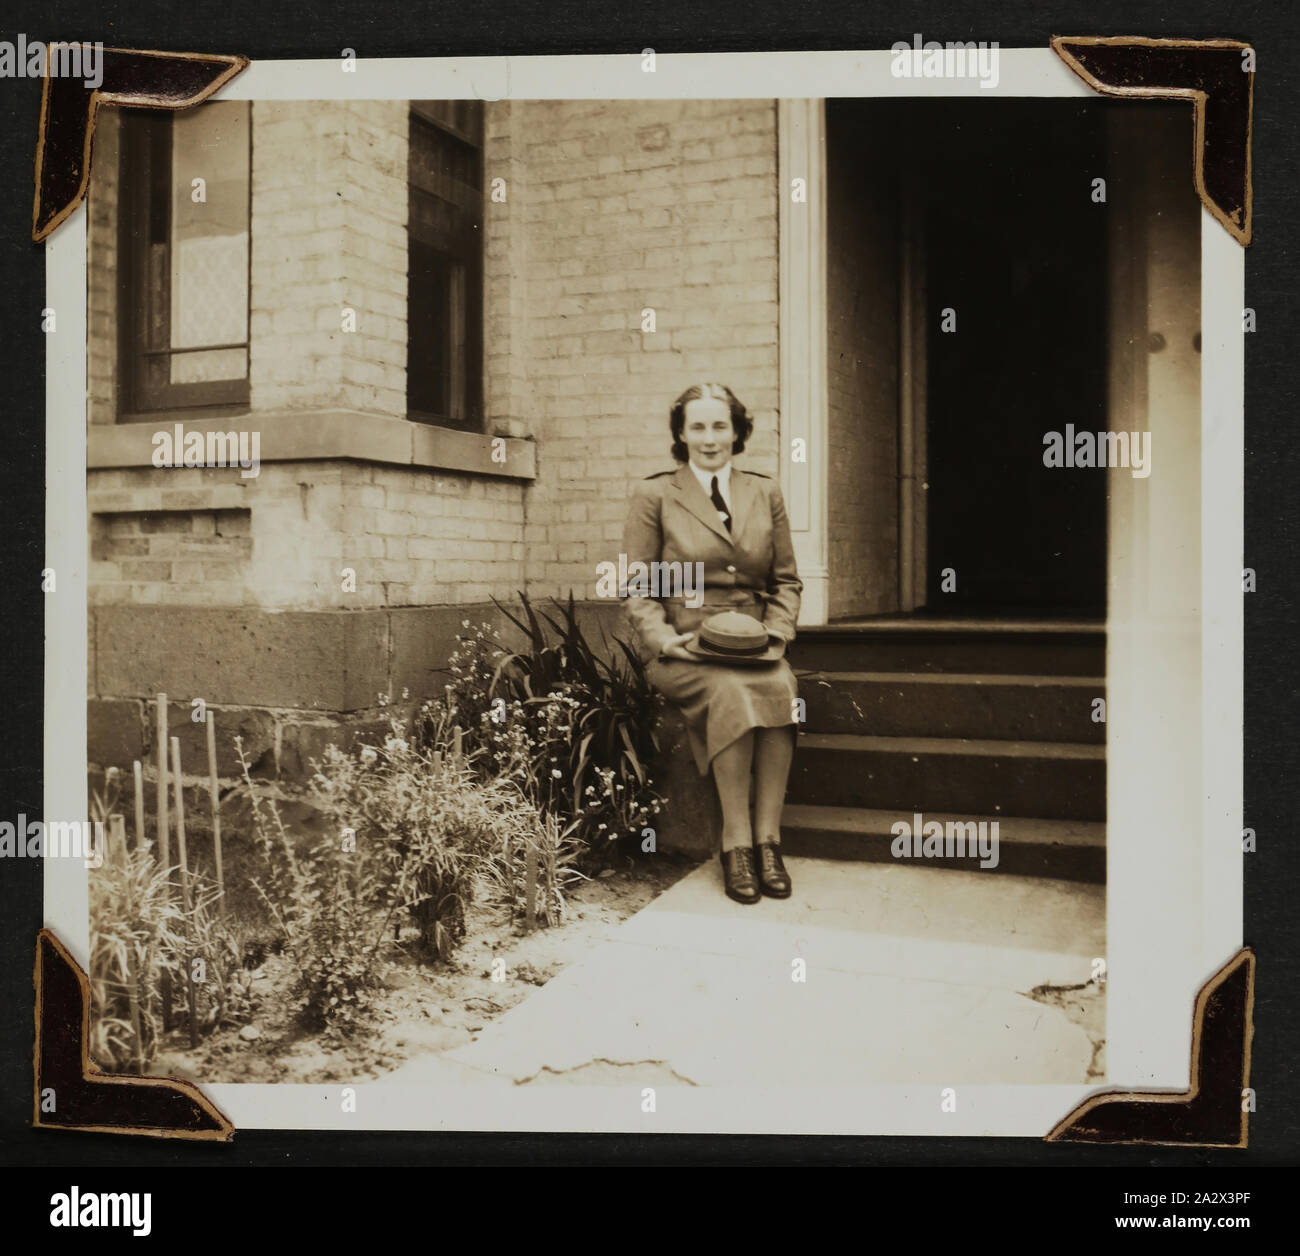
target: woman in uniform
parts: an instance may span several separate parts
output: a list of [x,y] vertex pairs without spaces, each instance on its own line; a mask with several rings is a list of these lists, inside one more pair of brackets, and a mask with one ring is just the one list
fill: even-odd
[[[762,894],[785,899],[792,889],[780,852],[780,818],[794,749],[796,680],[783,654],[794,635],[801,593],[785,506],[778,485],[770,477],[734,467],[731,457],[742,452],[754,426],[748,412],[728,387],[710,383],[689,387],[670,408],[671,451],[680,468],[654,475],[636,485],[623,540],[627,562],[703,564],[703,605],[689,606],[682,596],[630,596],[625,604],[653,685],[682,711],[698,772],[713,775],[723,816],[721,861],[726,894],[741,903],[756,903]],[[752,823],[749,810],[751,773],[756,787]]]

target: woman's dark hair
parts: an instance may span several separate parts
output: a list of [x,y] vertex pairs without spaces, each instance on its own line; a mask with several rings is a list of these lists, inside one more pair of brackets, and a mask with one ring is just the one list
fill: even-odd
[[753,420],[745,407],[727,386],[715,383],[705,383],[690,386],[674,402],[670,411],[670,430],[673,437],[671,452],[676,461],[683,463],[688,462],[688,450],[682,439],[686,407],[691,401],[708,398],[725,401],[728,405],[735,438],[731,451],[733,455],[742,453],[754,426]]

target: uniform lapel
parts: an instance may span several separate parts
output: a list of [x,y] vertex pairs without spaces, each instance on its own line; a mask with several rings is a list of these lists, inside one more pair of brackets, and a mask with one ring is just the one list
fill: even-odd
[[[732,539],[712,502],[688,466],[683,466],[674,473],[672,480],[682,506],[717,535],[728,542]],[[733,507],[733,529],[737,526]],[[733,492],[736,478],[733,470]]]
[[732,539],[737,542],[743,535],[746,524],[750,514],[757,488],[752,478],[733,466],[730,479],[730,488],[732,523]]

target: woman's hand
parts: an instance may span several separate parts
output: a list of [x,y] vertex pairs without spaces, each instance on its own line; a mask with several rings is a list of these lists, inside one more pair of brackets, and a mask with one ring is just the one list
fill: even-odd
[[686,643],[692,640],[695,634],[688,632],[670,638],[662,647],[660,657],[685,661],[697,661],[697,656],[688,651],[684,648]]

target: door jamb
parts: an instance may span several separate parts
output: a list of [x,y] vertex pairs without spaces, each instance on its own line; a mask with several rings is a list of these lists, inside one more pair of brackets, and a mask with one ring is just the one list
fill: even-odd
[[924,607],[927,601],[927,332],[925,316],[927,297],[924,243],[914,171],[907,169],[902,182],[900,213],[899,372],[899,608],[906,613]]
[[[828,511],[829,459],[827,297],[827,193],[825,100],[817,99],[778,99],[779,342],[780,474],[803,591],[799,625],[826,624],[829,612]],[[802,181],[802,199],[796,199],[796,179]]]

